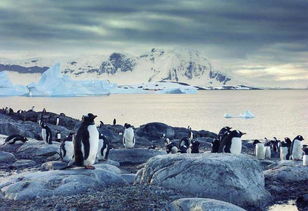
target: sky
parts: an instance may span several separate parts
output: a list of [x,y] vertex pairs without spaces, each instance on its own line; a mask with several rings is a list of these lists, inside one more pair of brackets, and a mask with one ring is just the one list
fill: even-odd
[[200,50],[212,62],[215,69],[226,72],[235,77],[244,78],[248,82],[264,86],[281,87],[308,88],[308,0],[169,0],[67,0],[29,0],[25,1],[11,0],[0,0],[0,58],[8,57],[13,58],[44,56],[50,57],[61,55],[67,56],[71,55],[104,54],[116,51],[133,53],[137,53],[148,51],[152,48],[188,48]]

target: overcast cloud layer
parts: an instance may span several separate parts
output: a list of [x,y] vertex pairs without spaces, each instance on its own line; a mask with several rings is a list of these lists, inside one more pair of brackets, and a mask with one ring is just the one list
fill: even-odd
[[231,0],[157,0],[153,1],[139,0],[88,0],[31,0],[23,1],[1,0],[0,5],[0,57],[24,54],[36,56],[40,55],[73,54],[91,54],[118,51],[140,52],[155,47],[165,48],[176,47],[196,48],[203,51],[216,68],[245,78],[252,83],[284,87],[308,87],[308,0]]

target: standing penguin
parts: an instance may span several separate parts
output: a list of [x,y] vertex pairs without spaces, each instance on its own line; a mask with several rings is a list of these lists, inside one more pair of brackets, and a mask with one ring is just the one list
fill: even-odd
[[291,151],[291,147],[292,143],[290,139],[291,138],[285,137],[285,142],[288,149],[288,152],[286,156],[286,159],[289,160],[291,159],[291,153],[292,155]]
[[220,141],[221,141],[223,137],[229,133],[230,133],[230,132],[232,128],[228,126],[224,127],[219,131],[219,132],[217,136],[219,140]]
[[291,154],[292,154],[291,156],[293,160],[301,160],[302,158],[302,141],[305,139],[300,135],[299,135],[295,137],[292,142],[291,147]]
[[220,141],[219,138],[215,138],[212,142],[212,148],[211,153],[218,153],[220,145]]
[[56,118],[56,125],[59,125],[60,119],[58,115]]
[[42,122],[41,125],[42,128],[41,133],[42,138],[44,142],[48,144],[52,144],[52,134],[51,129],[45,124],[47,123]]
[[255,140],[253,143],[254,146],[255,144],[255,152],[257,159],[263,160],[264,158],[265,160],[265,152],[266,154],[264,143],[262,143],[258,140]]
[[130,148],[134,148],[135,143],[135,139],[133,127],[129,124],[125,123],[124,128],[125,128],[123,136],[123,143],[124,147],[129,149]]
[[114,117],[113,124],[114,125],[116,125],[116,119]]
[[304,146],[302,150],[304,151],[303,161],[303,165],[305,166],[308,166],[308,147],[306,146],[305,148]]
[[93,113],[90,113],[84,116],[83,115],[82,123],[77,132],[77,134],[74,143],[74,154],[75,160],[74,164],[78,166],[85,166],[86,169],[94,169],[96,168],[92,165],[95,163],[98,150],[99,140],[99,133],[95,125],[94,119],[98,116],[91,114]]
[[193,139],[193,133],[190,127],[188,125],[188,128],[189,132],[188,137],[185,137],[180,140],[179,145],[179,149],[181,153],[191,153],[191,143]]
[[237,130],[232,130],[228,135],[224,136],[220,144],[219,151],[217,152],[222,152],[235,154],[239,154],[241,153],[242,145],[242,141],[241,139],[242,135],[247,134]]
[[287,157],[289,149],[288,148],[288,144],[284,141],[283,140],[280,144],[280,159],[283,160],[289,160],[288,155]]
[[271,143],[269,142],[267,142],[264,144],[265,148],[265,159],[271,159]]
[[191,153],[199,153],[199,149],[200,143],[199,141],[193,139],[191,142]]
[[97,159],[100,160],[108,160],[108,157],[110,149],[111,149],[110,142],[107,137],[102,134],[100,134],[99,139],[99,145],[97,155]]
[[69,162],[73,160],[74,154],[74,137],[74,133],[70,133],[68,137],[61,142],[60,149],[60,156],[62,160],[62,161]]

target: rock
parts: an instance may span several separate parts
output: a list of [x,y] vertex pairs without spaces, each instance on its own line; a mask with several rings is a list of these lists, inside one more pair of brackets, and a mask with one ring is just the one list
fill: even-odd
[[36,164],[36,162],[32,160],[18,160],[12,164],[11,167],[14,168],[21,168],[34,167]]
[[42,141],[38,141],[33,140],[29,141],[24,144],[18,149],[17,154],[23,158],[29,158],[34,159],[40,157],[48,157],[58,153],[59,151],[60,145],[61,144],[57,142],[53,142],[53,144],[47,144]]
[[136,130],[136,134],[141,137],[144,137],[151,141],[151,140],[155,140],[160,139],[164,133],[166,137],[174,139],[175,133],[174,129],[170,126],[166,125],[167,124],[156,122],[152,122],[154,123],[150,123],[143,125],[142,125]]
[[62,169],[68,165],[66,162],[60,161],[48,161],[50,162],[46,162],[41,165],[41,170],[44,171],[54,170],[58,170]]
[[135,183],[159,185],[168,188],[176,189],[185,193],[190,193],[199,197],[206,197],[229,202],[245,208],[263,208],[271,199],[271,195],[264,189],[264,177],[262,169],[257,161],[251,158],[251,156],[241,154],[241,155],[209,153],[204,153],[200,154],[186,154],[164,155],[154,157],[150,159],[142,170],[138,171],[136,178]]
[[157,155],[162,155],[167,153],[165,152],[156,150],[140,148],[135,148],[131,149],[111,149],[109,154],[109,158],[118,162],[122,165],[131,164],[138,164],[145,163],[148,159]]
[[267,170],[272,168],[278,165],[278,162],[273,160],[258,160],[259,163],[263,169],[263,170]]
[[193,210],[208,210],[227,211],[245,211],[244,209],[235,205],[226,202],[213,199],[205,198],[184,198],[173,201],[166,208],[166,210],[171,211]]
[[75,168],[77,169],[62,170],[46,171],[42,172],[24,173],[8,177],[1,180],[0,185],[1,191],[5,198],[16,200],[31,200],[38,198],[53,196],[65,196],[83,193],[89,190],[98,189],[111,185],[126,185],[127,183],[120,175],[110,171],[98,168],[94,170],[87,170],[83,168]]
[[118,167],[120,166],[120,163],[116,161],[108,159],[109,160],[101,161],[99,163],[112,165]]
[[297,208],[298,206],[299,211],[300,211],[308,210],[308,194],[305,194],[297,198],[296,203]]
[[15,156],[11,153],[7,152],[4,152],[0,151],[0,162],[1,166],[3,164],[7,164],[15,162],[16,160]]
[[297,197],[302,194],[308,193],[308,167],[302,165],[302,161],[294,161],[288,160],[290,161],[282,161],[278,162],[278,165],[271,169],[264,171],[265,177],[266,187],[272,194],[276,200],[283,200]]
[[136,174],[123,174],[121,175],[124,180],[126,180],[129,184],[133,184],[136,176]]

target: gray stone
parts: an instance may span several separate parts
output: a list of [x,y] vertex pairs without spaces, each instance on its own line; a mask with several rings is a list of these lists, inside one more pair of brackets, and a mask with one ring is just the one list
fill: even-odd
[[92,170],[87,170],[83,168],[76,168],[77,169],[47,171],[30,173],[23,173],[2,179],[0,183],[0,189],[5,198],[16,200],[30,200],[41,197],[74,195],[75,194],[83,193],[89,190],[103,188],[110,185],[123,185],[128,184],[120,175],[110,171],[99,168]]
[[41,165],[41,170],[45,171],[54,170],[58,170],[62,169],[68,165],[66,162],[60,161],[48,161],[50,162],[46,162]]
[[209,153],[201,154],[186,154],[164,155],[154,157],[150,159],[142,170],[138,171],[135,182],[143,184],[152,184],[174,189],[187,193],[193,194],[197,197],[205,197],[230,202],[239,206],[247,208],[263,208],[271,199],[271,195],[264,189],[264,177],[262,169],[257,161],[251,158],[251,156],[241,154],[241,155]]
[[21,168],[34,167],[36,164],[36,162],[32,160],[18,160],[12,164],[11,167],[16,168]]
[[24,158],[31,158],[31,159],[39,157],[48,157],[53,155],[59,153],[59,151],[60,143],[56,142],[53,142],[53,144],[47,144],[42,141],[30,140],[21,146],[17,151],[18,155]]
[[109,154],[109,158],[120,163],[121,165],[126,164],[138,164],[145,163],[149,158],[159,155],[167,154],[165,153],[167,152],[155,150],[150,149],[138,148],[135,148],[131,149],[111,149]]
[[194,210],[203,211],[209,210],[214,211],[245,211],[244,209],[235,205],[226,202],[213,199],[203,198],[183,198],[174,201],[167,206],[165,210],[172,211]]
[[121,175],[123,179],[125,179],[129,184],[133,184],[135,180],[136,174],[123,174]]
[[7,164],[15,162],[16,160],[15,156],[11,153],[7,152],[4,152],[0,151],[0,164]]

